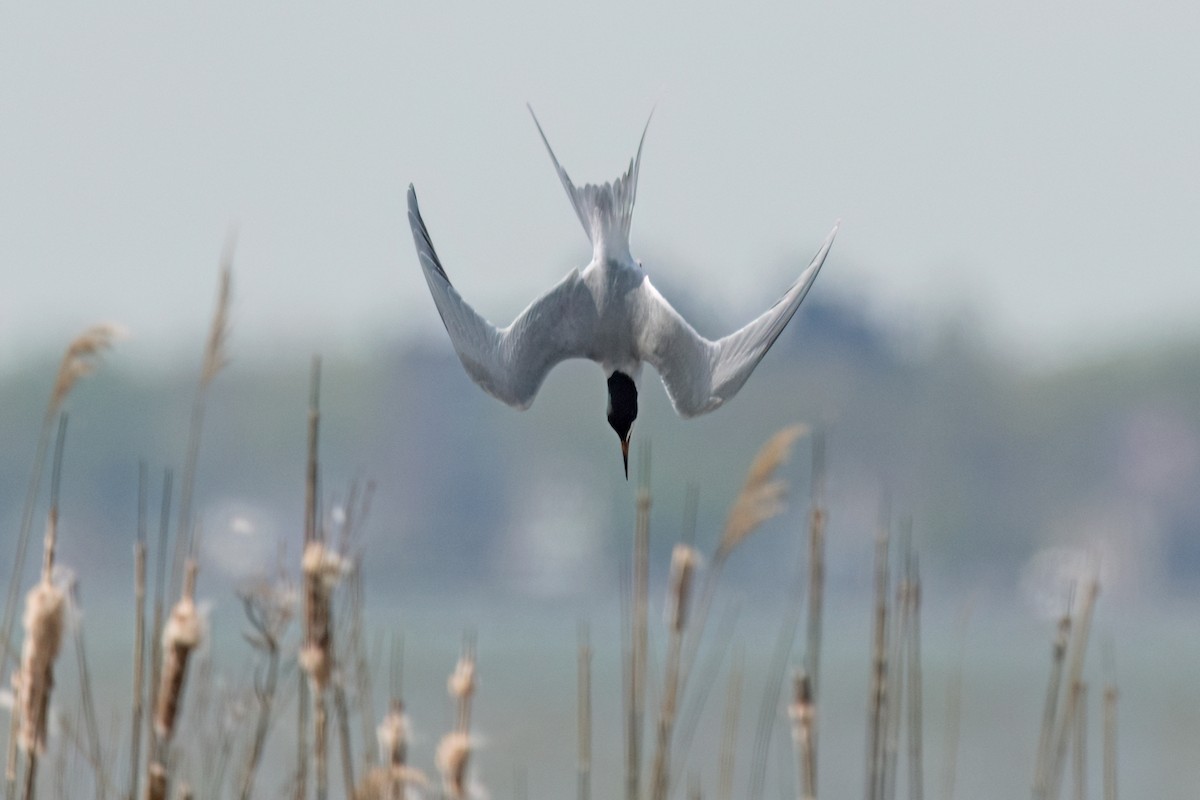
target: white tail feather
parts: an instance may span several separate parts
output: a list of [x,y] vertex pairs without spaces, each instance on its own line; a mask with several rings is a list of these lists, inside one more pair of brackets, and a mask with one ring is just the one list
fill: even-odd
[[588,184],[577,188],[559,162],[531,107],[527,106],[578,217],[593,246],[595,254],[600,257],[629,257],[629,237],[643,143],[649,123],[648,119],[640,140],[636,156],[632,159],[625,174],[610,183],[599,185]]

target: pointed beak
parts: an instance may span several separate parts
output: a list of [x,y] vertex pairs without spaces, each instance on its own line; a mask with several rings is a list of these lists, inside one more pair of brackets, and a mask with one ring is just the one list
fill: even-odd
[[628,465],[629,443],[629,438],[621,440],[621,448],[624,465],[625,476],[628,481]]

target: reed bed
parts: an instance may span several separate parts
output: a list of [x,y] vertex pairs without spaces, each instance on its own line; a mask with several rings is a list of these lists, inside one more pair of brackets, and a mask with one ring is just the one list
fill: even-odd
[[[94,707],[82,627],[70,619],[71,591],[54,567],[65,420],[59,424],[41,573],[26,595],[19,660],[9,653],[10,634],[0,642],[0,664],[16,663],[6,796],[34,799],[42,756],[54,756],[52,795],[140,798],[307,797],[403,800],[437,797],[459,800],[482,796],[475,760],[481,741],[473,725],[481,670],[474,635],[467,635],[445,685],[453,721],[438,739],[428,773],[412,763],[413,733],[401,689],[396,646],[386,681],[374,670],[364,618],[365,594],[355,533],[368,517],[372,487],[327,501],[321,473],[320,360],[313,360],[306,429],[304,523],[298,562],[281,563],[276,575],[239,590],[249,651],[243,686],[224,686],[204,645],[209,634],[196,590],[203,559],[197,552],[194,514],[201,434],[207,395],[228,356],[232,275],[228,253],[222,261],[217,300],[188,427],[176,528],[171,532],[172,472],[164,472],[159,534],[153,547],[148,539],[149,467],[138,468],[138,521],[134,545],[130,703],[118,736],[103,733]],[[714,635],[707,627],[719,597],[722,569],[752,536],[785,510],[789,490],[783,469],[808,428],[794,424],[771,436],[755,457],[709,553],[699,549],[695,493],[690,490],[683,537],[671,547],[662,626],[651,623],[651,459],[644,448],[634,506],[636,517],[623,615],[621,727],[624,771],[619,780],[627,800],[668,800],[673,797],[762,798],[774,731],[790,722],[789,771],[781,783],[798,800],[819,798],[820,730],[853,723],[821,717],[823,688],[846,675],[822,675],[828,514],[825,494],[826,455],[824,435],[812,436],[812,481],[808,511],[795,532],[801,559],[762,690],[755,740],[747,755],[738,737],[751,664],[736,644],[736,614],[725,609]],[[910,528],[897,537],[884,519],[875,540],[874,601],[865,688],[864,796],[869,800],[922,799],[925,791],[925,675],[922,668],[922,578]],[[1117,798],[1117,687],[1111,679],[1100,693],[1087,691],[1085,660],[1100,584],[1091,578],[1057,625],[1031,776],[1034,800],[1059,798],[1069,773],[1075,798],[1087,797],[1088,697],[1101,695],[1103,797]],[[90,371],[114,337],[113,329],[96,327],[72,342],[56,377],[36,454],[3,625],[11,622],[29,509],[35,507],[49,433],[76,381]],[[595,705],[594,647],[587,625],[580,625],[576,664],[577,798],[593,797]],[[54,668],[67,641],[73,642],[81,683],[78,703],[53,714]],[[289,777],[268,756],[272,742],[295,739]],[[711,724],[716,753],[692,753],[693,738],[699,725]],[[722,677],[724,702],[720,712],[705,713],[709,696]],[[954,755],[949,751],[943,795],[954,797]],[[376,704],[376,686],[388,686],[386,702]],[[961,694],[961,676],[955,676],[948,691]],[[954,698],[950,724],[956,726],[959,698]],[[127,753],[127,775],[114,764]]]

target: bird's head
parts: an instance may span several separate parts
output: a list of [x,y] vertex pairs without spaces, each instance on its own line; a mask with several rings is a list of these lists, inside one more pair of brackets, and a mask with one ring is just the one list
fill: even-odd
[[620,439],[622,454],[626,476],[628,480],[628,457],[632,426],[637,416],[637,387],[635,381],[628,375],[619,371],[614,371],[607,381],[609,396],[607,410],[607,420]]

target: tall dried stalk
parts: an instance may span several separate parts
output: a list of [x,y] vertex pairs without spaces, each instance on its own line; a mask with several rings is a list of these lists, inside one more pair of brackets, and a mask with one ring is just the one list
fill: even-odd
[[232,288],[232,263],[234,240],[232,235],[226,242],[221,259],[216,302],[205,347],[200,374],[193,400],[189,429],[188,442],[181,482],[181,494],[171,586],[172,594],[177,590],[185,568],[185,560],[193,553],[192,507],[201,431],[203,426],[208,388],[216,376],[228,362],[227,345],[229,334],[229,317]]
[[591,800],[592,723],[591,672],[591,660],[592,656],[587,625],[581,624],[579,633],[577,686],[578,692],[578,746],[577,761],[578,783],[577,796],[579,800]]
[[724,715],[722,728],[723,732],[719,763],[717,800],[732,800],[736,753],[736,737],[741,704],[743,656],[739,653],[729,677]]
[[1047,792],[1048,772],[1053,755],[1054,731],[1059,701],[1059,696],[1067,648],[1069,643],[1072,621],[1069,607],[1067,612],[1060,618],[1055,639],[1052,646],[1051,671],[1047,688],[1035,768],[1033,795],[1035,799],[1044,798]]
[[642,745],[648,657],[648,572],[649,550],[649,518],[651,503],[649,476],[650,449],[647,445],[642,451],[639,489],[637,495],[637,511],[633,555],[632,612],[629,674],[630,678],[626,712],[626,800],[637,800],[640,794]]
[[652,775],[652,800],[666,800],[669,782],[671,741],[675,721],[679,687],[681,653],[694,574],[699,561],[699,556],[695,549],[680,542],[673,550],[669,580],[669,646],[657,730],[656,751]]
[[[764,523],[783,511],[787,485],[781,480],[773,480],[777,470],[787,462],[794,442],[809,430],[804,425],[792,425],[779,430],[763,445],[752,462],[742,489],[731,507],[721,539],[714,553],[701,590],[690,634],[685,641],[681,660],[679,694],[685,696],[699,653],[720,574],[728,557]],[[688,742],[709,693],[705,690],[696,693],[695,698],[684,711],[684,737]],[[714,669],[701,677],[715,677],[717,661],[712,661]]]
[[[164,472],[162,489],[155,574],[155,593],[153,609],[153,619],[151,631],[156,633],[163,629],[165,612],[165,585],[167,578],[167,557],[170,528],[170,518],[173,489],[173,472],[167,468]],[[162,641],[159,635],[150,635],[150,673],[148,713],[150,717],[147,731],[148,745],[148,753],[151,758],[157,751],[157,735],[152,719],[155,709],[156,693],[161,679]]]
[[1104,693],[1104,732],[1103,755],[1103,794],[1104,800],[1117,800],[1118,795],[1117,776],[1117,706],[1118,692],[1115,685],[1108,685]]
[[293,617],[292,591],[287,585],[273,586],[264,582],[255,589],[240,594],[244,611],[252,630],[246,634],[247,642],[266,657],[266,664],[262,679],[256,676],[254,688],[259,710],[254,734],[240,782],[239,798],[247,800],[252,796],[258,768],[262,758],[276,697],[279,672],[280,644]]
[[[94,765],[97,780],[96,793],[97,800],[104,800],[109,785],[108,770],[108,759],[104,757],[96,713],[83,626],[82,624],[73,625],[74,645],[77,661],[77,669],[80,681],[82,710],[87,731],[87,742],[90,762]],[[70,596],[72,604],[76,602],[76,586],[72,583]]]
[[146,587],[147,569],[146,561],[147,553],[147,466],[144,460],[139,466],[137,535],[134,547],[134,613],[133,678],[130,745],[130,786],[127,796],[128,800],[136,800],[138,796],[141,757],[142,727],[144,708]]
[[966,631],[970,616],[970,607],[961,616],[958,634],[958,651],[953,670],[947,685],[946,702],[947,707],[944,746],[945,757],[941,785],[941,800],[953,800],[955,795],[958,750],[962,715],[963,663],[965,657]]
[[883,792],[883,760],[885,729],[887,710],[887,629],[889,594],[889,568],[888,563],[889,537],[887,527],[882,525],[876,540],[875,565],[875,600],[874,623],[871,652],[871,682],[868,721],[868,738],[866,800],[881,800]]
[[475,652],[473,639],[467,638],[464,642],[463,652],[447,683],[448,694],[456,705],[456,728],[442,738],[437,748],[435,761],[442,778],[444,791],[455,800],[461,800],[467,796],[467,774],[471,752],[470,728],[471,706],[476,687],[475,674]]
[[814,728],[815,710],[809,677],[802,671],[797,671],[793,681],[793,700],[788,710],[792,725],[792,734],[798,768],[797,797],[801,800],[812,800],[816,799]]
[[808,731],[805,744],[810,756],[801,763],[810,771],[801,783],[811,790],[811,796],[815,798],[817,790],[817,716],[815,712],[819,686],[825,576],[825,532],[827,524],[827,512],[824,505],[825,461],[825,436],[819,432],[813,437],[811,508],[809,518],[809,539],[808,558],[809,568],[805,668],[809,687],[810,703],[814,710],[809,714]]
[[1075,800],[1083,800],[1087,797],[1086,784],[1086,737],[1087,717],[1086,710],[1087,688],[1086,682],[1080,682],[1073,687],[1073,691],[1078,695],[1076,702],[1076,712],[1071,722],[1073,746],[1072,754]]
[[893,800],[898,778],[897,769],[899,750],[900,724],[904,710],[904,697],[906,657],[908,639],[909,577],[905,573],[896,589],[888,668],[885,712],[882,793],[883,800]]
[[[100,324],[87,329],[69,343],[60,366],[42,419],[29,482],[22,510],[22,515],[0,627],[0,670],[4,669],[13,655],[11,650],[19,589],[32,529],[38,494],[55,419],[78,380],[92,373],[98,365],[101,356],[123,332],[115,325]],[[9,736],[6,775],[6,797],[12,797],[16,779],[16,761],[18,738],[16,734],[17,720],[13,715],[13,728]]]
[[909,800],[923,800],[924,793],[923,738],[923,697],[920,636],[921,584],[918,561],[915,552],[911,552],[908,559],[909,581],[908,601],[909,635],[906,649],[907,655],[906,670],[908,678],[907,690],[909,699],[908,710]]
[[[1091,578],[1085,587],[1078,625],[1070,649],[1070,657],[1067,675],[1067,686],[1074,686],[1081,681],[1093,613],[1099,590],[1099,579]],[[1059,715],[1056,725],[1055,746],[1052,762],[1049,769],[1047,797],[1056,800],[1059,794],[1064,771],[1070,732],[1073,725],[1079,698],[1076,692],[1067,692],[1065,707]]]

